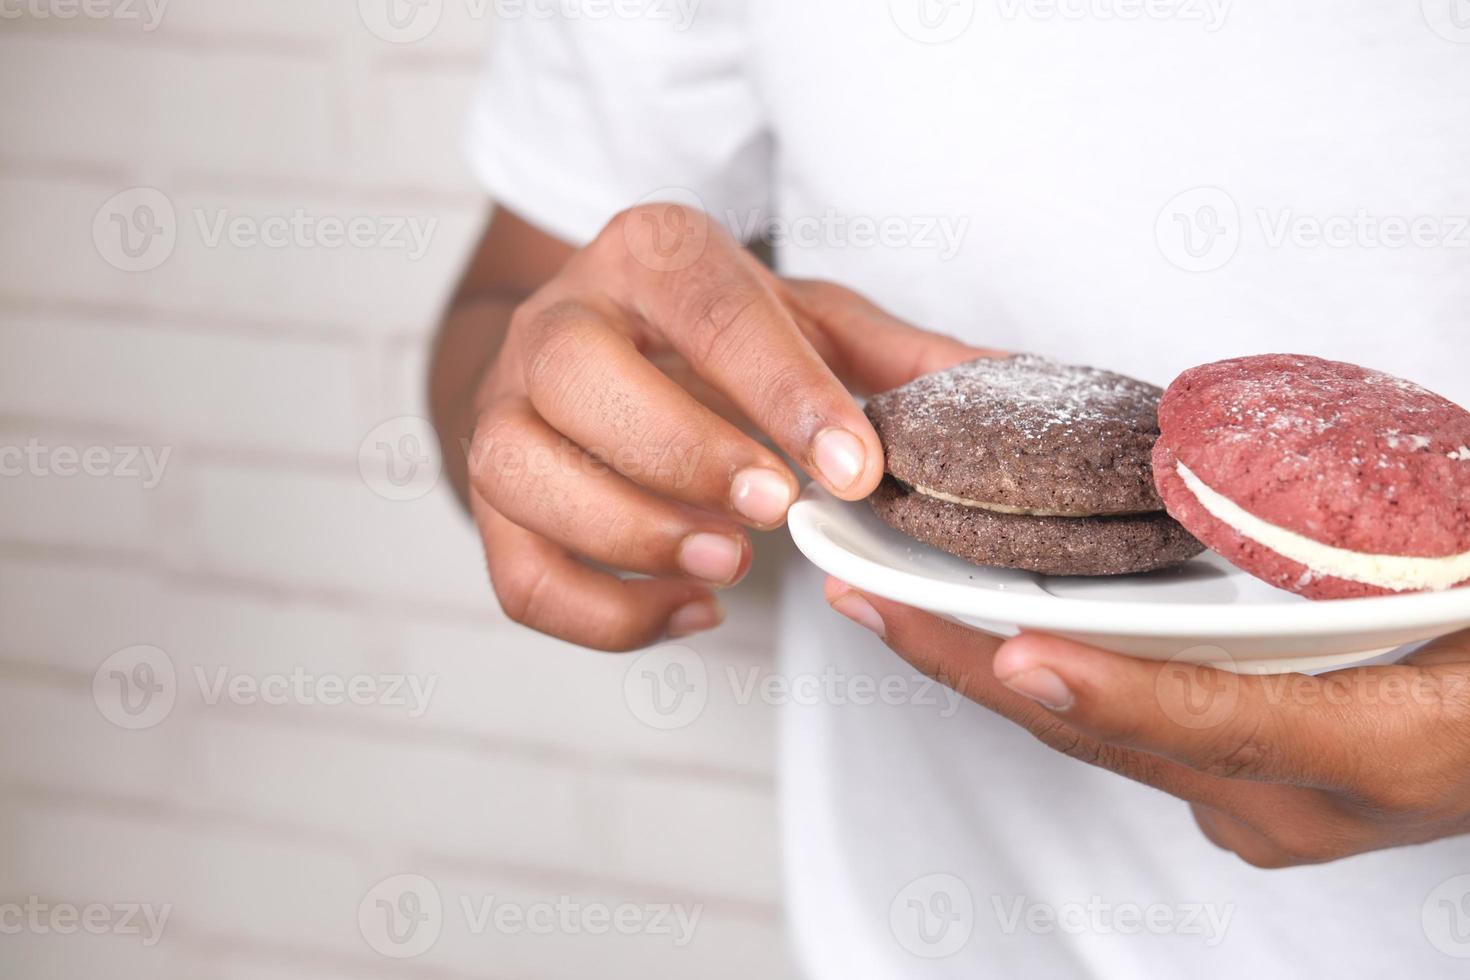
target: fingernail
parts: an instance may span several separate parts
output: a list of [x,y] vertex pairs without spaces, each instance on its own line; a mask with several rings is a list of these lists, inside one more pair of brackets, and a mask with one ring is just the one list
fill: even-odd
[[1060,676],[1046,668],[1034,668],[1001,681],[1006,687],[1054,711],[1065,711],[1074,705],[1074,697]]
[[733,537],[716,533],[697,533],[689,536],[682,543],[678,556],[678,564],[687,575],[718,585],[730,584],[739,572],[743,554],[741,543]]
[[713,629],[720,625],[724,619],[724,611],[717,601],[709,599],[701,599],[687,604],[676,611],[670,618],[666,627],[666,636],[672,640]]
[[731,498],[734,509],[744,517],[759,525],[766,526],[778,524],[784,519],[791,502],[791,492],[788,482],[779,474],[766,468],[748,468],[738,472],[732,481]]
[[832,603],[833,609],[849,619],[880,637],[885,637],[886,627],[880,615],[870,603],[855,591],[840,597]]
[[852,433],[842,429],[830,428],[819,434],[814,445],[814,459],[819,472],[832,488],[839,491],[844,491],[852,487],[860,477],[864,469],[866,452],[863,443]]

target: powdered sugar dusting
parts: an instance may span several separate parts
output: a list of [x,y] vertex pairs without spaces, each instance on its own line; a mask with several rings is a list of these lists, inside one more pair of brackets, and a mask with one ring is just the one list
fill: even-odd
[[916,380],[898,391],[913,416],[940,431],[958,416],[955,409],[962,408],[967,426],[1002,426],[1023,436],[1041,437],[1083,425],[1095,425],[1138,417],[1140,406],[1155,403],[1163,391],[1131,378],[1089,367],[1064,365],[1036,355],[1020,355],[1010,358],[977,360]]
[[1421,451],[1429,448],[1432,443],[1432,439],[1421,435],[1403,435],[1400,430],[1394,429],[1386,433],[1383,437],[1391,449],[1399,450],[1406,447],[1411,451]]
[[1357,552],[1433,558],[1470,551],[1470,467],[1458,464],[1470,459],[1470,412],[1416,384],[1364,367],[1302,355],[1274,354],[1224,361],[1189,370],[1174,383],[1160,408],[1165,440],[1174,444],[1180,460],[1255,516],[1315,541]]
[[1090,516],[1149,512],[1162,509],[1152,475],[1151,454],[1157,439],[1159,388],[1111,372],[1060,364],[1034,354],[1002,358],[983,358],[928,375],[871,399],[866,409],[885,448],[887,472],[909,486],[920,486],[959,498],[1042,513]]
[[[1279,369],[1232,377],[1223,407],[1231,432],[1225,437],[1234,440],[1264,440],[1280,444],[1284,455],[1298,458],[1305,467],[1315,467],[1319,449],[1331,444],[1341,445],[1341,434],[1352,432],[1349,461],[1359,471],[1403,471],[1412,465],[1412,456],[1436,449],[1445,401],[1417,384],[1379,372],[1346,365],[1324,371],[1327,363],[1314,358],[1281,357]],[[1377,437],[1364,438],[1362,429],[1376,417],[1394,419],[1400,426],[1378,430]],[[1382,489],[1391,497],[1395,487],[1392,477],[1383,477]]]

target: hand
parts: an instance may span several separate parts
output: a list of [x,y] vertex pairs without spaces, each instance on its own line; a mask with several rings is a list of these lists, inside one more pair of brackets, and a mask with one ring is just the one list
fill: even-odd
[[[829,284],[779,280],[704,214],[676,205],[649,205],[622,214],[513,314],[503,347],[478,387],[469,459],[472,510],[484,544],[494,588],[507,614],[515,621],[586,646],[625,649],[718,626],[723,614],[712,591],[742,579],[753,557],[746,528],[777,528],[798,491],[798,482],[778,454],[735,424],[747,420],[831,492],[858,500],[873,490],[883,474],[882,445],[843,382],[861,390],[882,390],[981,353],[954,340],[905,325],[849,291]],[[628,579],[605,569],[643,574]]]
[[1321,675],[1242,676],[1206,667],[1134,659],[1037,633],[1004,641],[860,592],[829,578],[826,596],[838,611],[882,635],[892,649],[920,669],[1024,727],[1052,749],[1166,791],[1190,804],[1201,830],[1211,841],[1257,867],[1272,868],[1327,862],[1358,853],[1445,838],[1470,831],[1470,632],[1442,638],[1395,666],[1348,669]]

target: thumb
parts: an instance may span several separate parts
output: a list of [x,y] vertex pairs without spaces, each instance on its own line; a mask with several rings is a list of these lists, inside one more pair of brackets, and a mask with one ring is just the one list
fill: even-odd
[[1132,658],[1047,635],[1027,633],[1008,641],[995,656],[992,667],[999,682],[1044,704],[1069,725],[1101,741],[1167,758],[1210,776],[1282,782],[1334,790],[1350,783],[1364,761],[1359,739],[1383,736],[1383,719],[1373,715],[1388,686],[1405,687],[1418,672],[1415,668],[1376,668],[1315,677],[1298,674],[1248,676],[1176,660],[1163,662]]
[[813,346],[839,377],[859,394],[872,394],[903,385],[917,377],[980,357],[1005,356],[1003,352],[968,345],[950,336],[918,328],[895,317],[858,293],[833,283],[813,280],[782,280],[787,301],[800,315],[798,319]]

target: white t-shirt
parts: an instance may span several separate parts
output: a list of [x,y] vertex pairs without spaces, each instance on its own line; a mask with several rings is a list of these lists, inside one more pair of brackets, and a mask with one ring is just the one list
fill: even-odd
[[[989,345],[1104,366],[1165,384],[1185,367],[1228,356],[1284,350],[1346,359],[1401,374],[1470,404],[1470,11],[1442,2],[1215,0],[632,0],[502,23],[470,128],[469,155],[495,199],[574,244],[587,241],[616,210],[648,197],[694,197],[738,232],[775,238],[783,273],[840,280],[915,322]],[[1010,724],[967,702],[957,704],[914,682],[895,703],[792,706],[783,711],[780,785],[789,902],[801,964],[815,978],[1246,976],[1464,976],[1470,951],[1470,904],[1443,881],[1470,872],[1470,837],[1378,853],[1319,867],[1263,872],[1208,844],[1179,800],[1053,753]],[[796,566],[782,595],[782,671],[791,676],[912,677],[890,651],[825,608],[816,571]]]

